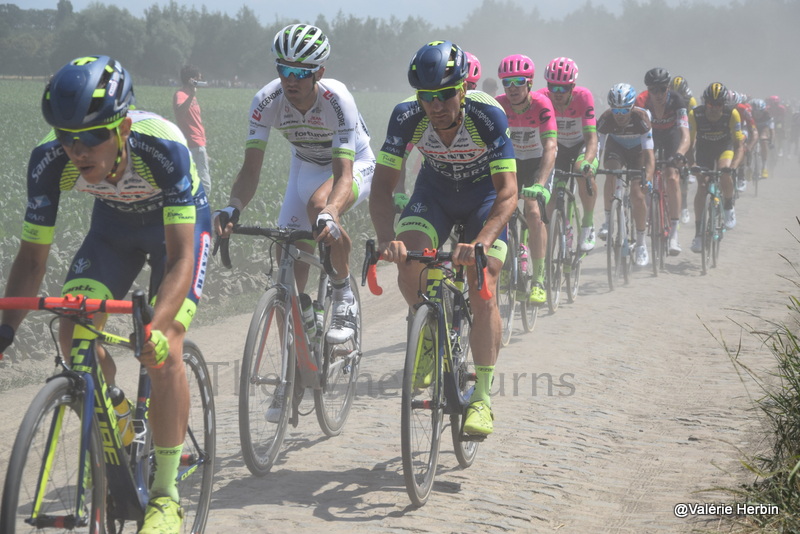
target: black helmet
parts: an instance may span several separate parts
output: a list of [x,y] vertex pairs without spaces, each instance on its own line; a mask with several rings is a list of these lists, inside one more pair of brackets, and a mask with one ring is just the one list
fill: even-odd
[[703,101],[705,104],[712,103],[725,103],[727,98],[728,92],[727,88],[721,82],[712,82],[705,90],[703,94]]
[[412,58],[409,66],[408,79],[411,86],[416,89],[434,90],[444,87],[453,86],[465,79],[468,73],[468,64],[466,56],[461,48],[449,41],[433,41],[420,48]]
[[76,59],[63,67],[53,76],[46,86],[42,99],[42,112],[46,121],[55,128],[74,130],[86,129],[111,124],[124,117],[135,102],[131,78],[127,71],[116,61],[107,56],[89,56]]
[[675,76],[672,81],[672,90],[679,94],[688,100],[692,97],[692,93],[685,78],[681,76]]
[[670,80],[670,76],[668,71],[663,68],[658,67],[648,70],[644,78],[644,82],[646,86],[651,87],[649,86],[665,85],[669,84]]

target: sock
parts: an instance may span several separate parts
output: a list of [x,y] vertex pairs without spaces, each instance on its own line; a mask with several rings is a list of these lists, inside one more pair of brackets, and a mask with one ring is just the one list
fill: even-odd
[[583,214],[582,223],[581,223],[583,227],[593,227],[593,211],[587,211],[587,212]]
[[725,210],[729,210],[733,209],[733,199],[732,197],[730,198],[725,198],[723,202],[723,205]]
[[677,238],[677,233],[678,229],[679,221],[678,219],[671,219],[671,225],[670,238]]
[[608,225],[608,221],[609,223],[611,211],[609,210],[605,210],[604,212],[605,218],[605,223],[607,227]]
[[177,477],[179,468],[182,449],[182,445],[174,447],[163,447],[155,446],[155,456],[154,479],[150,489],[150,499],[166,496],[171,498],[176,502],[180,502],[177,486]]
[[331,280],[331,285],[333,289],[332,296],[332,301],[345,301],[351,304],[354,302],[354,298],[350,284],[349,276],[340,280]]
[[474,402],[482,399],[486,404],[490,406],[490,393],[493,376],[494,366],[480,366],[476,365],[475,367],[477,380],[476,381],[475,388],[469,402]]
[[533,266],[534,278],[535,282],[543,283],[546,271],[545,258],[538,258],[533,260]]
[[641,246],[645,244],[645,231],[638,231],[637,229],[636,234],[636,242],[637,246]]

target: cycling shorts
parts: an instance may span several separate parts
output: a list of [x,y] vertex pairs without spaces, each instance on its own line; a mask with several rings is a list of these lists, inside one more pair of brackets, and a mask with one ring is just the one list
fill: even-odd
[[640,144],[632,148],[626,148],[617,142],[613,137],[609,136],[606,141],[604,157],[604,163],[607,167],[610,161],[615,161],[620,163],[625,167],[629,169],[641,169],[644,165],[643,152]]
[[[167,260],[162,209],[140,214],[119,212],[100,201],[95,200],[89,231],[73,259],[62,290],[62,294],[82,294],[90,298],[111,299],[124,299],[146,262],[150,265],[149,296],[154,299],[166,271]],[[191,287],[176,318],[187,330],[196,312],[196,308],[201,296],[206,274],[211,241],[211,220],[209,207],[203,195],[203,206],[196,206],[194,268]]]
[[[310,200],[316,191],[328,180],[333,178],[330,167],[323,167],[294,157],[291,164],[289,178],[280,213],[278,219],[278,226],[299,230],[312,230],[307,209]],[[375,165],[374,159],[355,160],[353,164],[353,194],[354,202],[350,208],[354,207],[369,197]]]
[[[541,164],[543,157],[522,160],[516,159],[518,192],[521,192],[522,188],[529,187],[536,183],[535,178]],[[554,173],[552,170],[546,181],[543,185],[549,190],[551,190]]]
[[653,133],[654,147],[656,151],[661,150],[665,157],[668,158],[677,153],[681,138],[681,129],[676,127],[666,130],[654,130]]
[[[492,181],[488,178],[457,191],[451,187],[445,190],[420,177],[416,181],[414,190],[397,224],[396,232],[398,236],[407,231],[419,231],[424,233],[430,238],[433,248],[438,248],[447,241],[455,224],[460,223],[464,224],[464,238],[466,242],[473,242],[484,226],[496,198],[496,192]],[[486,254],[504,262],[506,253],[506,230],[504,230]]]
[[697,148],[696,153],[696,159],[697,165],[711,169],[715,169],[719,160],[728,160],[729,162],[733,159],[734,153],[729,144],[726,143],[715,145],[711,145]]
[[558,150],[555,164],[555,168],[564,171],[571,172],[573,169],[573,165],[580,155],[585,152],[585,142],[583,142],[571,147],[567,147],[558,143]]

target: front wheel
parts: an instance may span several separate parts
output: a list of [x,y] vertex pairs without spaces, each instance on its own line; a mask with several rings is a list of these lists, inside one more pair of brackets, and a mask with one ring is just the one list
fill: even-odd
[[664,237],[664,227],[663,214],[661,210],[661,194],[659,190],[654,190],[651,195],[650,214],[651,253],[651,259],[654,276],[658,276],[660,268],[663,266],[664,257],[663,259],[664,249],[663,243]]
[[620,223],[621,204],[618,199],[613,199],[609,215],[607,240],[606,244],[607,250],[607,277],[610,290],[614,290],[616,286],[623,269],[622,264],[623,235],[624,231]]
[[[564,268],[565,274],[567,295],[569,303],[574,303],[577,298],[579,289],[581,270],[582,257],[583,253],[580,249],[580,244],[577,239],[567,239],[565,254],[565,264]],[[576,229],[581,227],[581,214],[576,202],[571,202],[569,211],[571,214],[569,218],[569,224],[572,228]]]
[[706,275],[711,265],[712,243],[714,239],[714,230],[715,220],[714,207],[715,201],[713,195],[707,193],[701,221],[701,236],[702,240],[701,259],[701,273]]
[[[462,399],[467,400],[471,397],[476,378],[475,369],[470,343],[471,324],[469,318],[465,316],[461,320],[457,335],[454,340],[452,348],[453,360],[453,375]],[[454,452],[460,466],[465,469],[472,464],[477,453],[478,445],[477,441],[464,440],[461,430],[463,414],[453,412],[450,416],[451,431],[454,447]]]
[[201,352],[192,341],[184,341],[183,356],[189,387],[190,398],[188,427],[184,442],[178,479],[178,489],[184,514],[183,529],[187,534],[204,531],[210,507],[215,467],[216,440],[215,407],[209,372]]
[[[323,355],[320,382],[320,387],[314,390],[315,411],[319,425],[326,435],[332,437],[340,434],[348,417],[356,391],[361,355],[362,326],[361,305],[357,282],[351,274],[350,283],[358,308],[355,335],[342,344],[331,344],[323,339]],[[330,301],[326,307],[323,333],[328,331],[331,322]]]
[[501,342],[502,346],[507,346],[512,336],[514,318],[516,303],[515,286],[518,275],[517,260],[517,252],[519,247],[510,231],[505,261],[501,269],[496,290],[497,303],[501,321]]
[[[85,423],[91,426],[88,433],[89,442],[84,459],[80,460],[83,401],[84,397],[69,378],[59,377],[49,381],[33,400],[21,424],[12,449],[7,471],[0,514],[0,533],[11,534],[56,530],[94,534],[105,534],[106,490],[105,467],[102,440],[96,418]],[[77,492],[81,484],[85,493],[80,501]],[[82,461],[84,468],[83,481],[78,477]],[[66,523],[72,528],[63,528]]]
[[419,308],[414,316],[409,335],[405,360],[402,389],[401,424],[401,446],[403,471],[407,492],[414,506],[423,506],[428,498],[432,489],[437,466],[443,422],[443,405],[440,361],[437,354],[438,348],[438,322],[435,310],[426,304]]
[[546,285],[548,306],[551,314],[555,313],[559,306],[564,277],[563,268],[564,268],[563,261],[566,255],[565,249],[566,243],[566,239],[564,225],[564,219],[559,209],[555,209],[551,215],[547,233],[548,235],[546,262]]
[[282,444],[291,410],[296,368],[291,324],[287,324],[289,310],[286,309],[282,291],[271,287],[261,298],[252,317],[246,340],[242,363],[239,392],[239,429],[243,455],[247,468],[256,476],[266,475],[271,468]]

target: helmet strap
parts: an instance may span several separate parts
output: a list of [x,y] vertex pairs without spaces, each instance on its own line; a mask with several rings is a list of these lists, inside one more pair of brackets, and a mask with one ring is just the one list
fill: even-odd
[[123,150],[123,145],[118,125],[115,129],[117,136],[118,147],[118,151],[113,168],[109,174],[108,177],[113,179],[116,178],[118,168],[122,160]]

